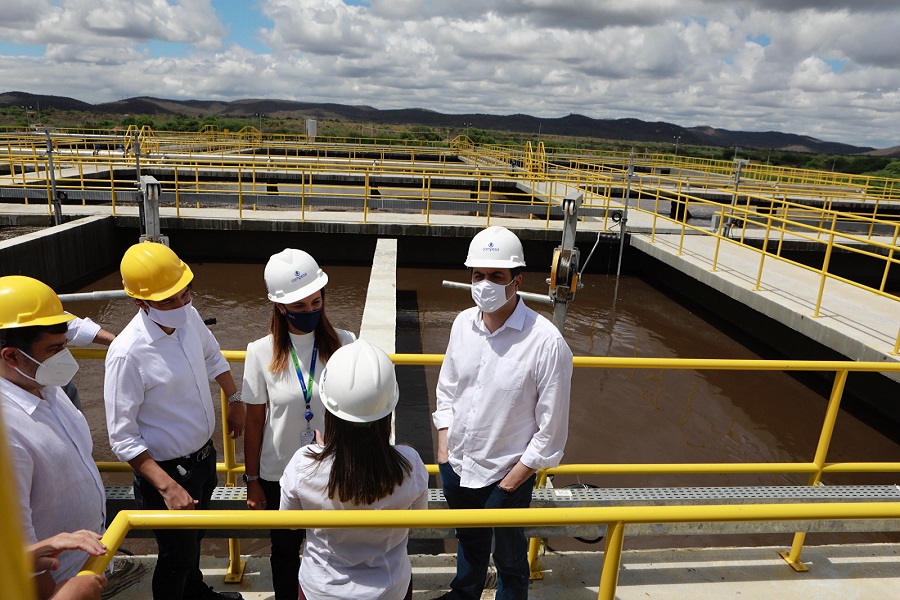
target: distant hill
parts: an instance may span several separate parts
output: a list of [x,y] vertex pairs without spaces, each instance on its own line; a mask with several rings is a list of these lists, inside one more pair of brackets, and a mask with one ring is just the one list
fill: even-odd
[[550,119],[521,114],[508,115],[474,114],[446,114],[419,108],[382,110],[371,107],[325,103],[308,103],[284,100],[246,99],[231,101],[171,100],[148,97],[138,97],[94,105],[66,97],[35,95],[23,92],[0,93],[0,107],[19,106],[37,106],[112,115],[142,114],[163,115],[253,117],[261,113],[273,118],[311,118],[399,125],[418,125],[461,128],[466,124],[474,128],[536,134],[577,136],[641,142],[672,143],[677,136],[681,144],[780,150],[847,155],[867,153],[883,156],[900,156],[900,147],[883,150],[825,141],[812,137],[774,131],[760,132],[734,131],[704,126],[687,128],[667,122],[649,122],[636,119],[596,119],[576,114]]

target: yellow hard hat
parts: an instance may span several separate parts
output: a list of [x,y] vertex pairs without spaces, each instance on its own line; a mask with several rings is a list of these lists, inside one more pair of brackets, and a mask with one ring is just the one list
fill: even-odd
[[172,250],[163,244],[152,242],[143,242],[131,246],[124,254],[120,266],[125,291],[131,297],[144,300],[159,301],[171,297],[187,286],[193,279],[192,271]]
[[68,322],[76,317],[63,310],[62,304],[57,295],[50,287],[38,280],[24,276],[15,275],[0,277],[0,329],[8,329],[33,326],[48,326]]

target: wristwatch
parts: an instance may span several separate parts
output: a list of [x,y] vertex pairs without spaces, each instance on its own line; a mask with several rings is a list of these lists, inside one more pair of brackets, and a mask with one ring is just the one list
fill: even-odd
[[259,480],[259,476],[257,475],[249,475],[245,473],[244,473],[242,477],[243,477],[243,481],[246,483]]
[[235,393],[230,396],[227,397],[227,402],[229,405],[234,403],[237,402],[241,402],[242,400],[241,391],[236,391]]

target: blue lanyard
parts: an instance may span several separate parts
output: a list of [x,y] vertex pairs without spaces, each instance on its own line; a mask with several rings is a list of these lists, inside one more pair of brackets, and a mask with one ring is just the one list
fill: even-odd
[[312,395],[317,354],[317,340],[315,340],[313,347],[310,366],[308,385],[304,382],[304,380],[300,364],[292,343],[290,349],[292,359],[298,378],[305,402],[305,407],[306,411],[304,416],[307,422],[307,429],[309,429],[309,423],[314,416],[310,409],[310,403]]

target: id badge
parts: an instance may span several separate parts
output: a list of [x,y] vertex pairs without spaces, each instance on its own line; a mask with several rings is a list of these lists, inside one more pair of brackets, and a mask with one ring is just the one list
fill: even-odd
[[302,432],[301,433],[301,447],[311,444],[315,441],[315,431],[311,430],[307,430]]

